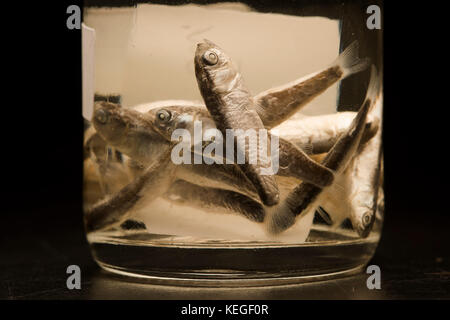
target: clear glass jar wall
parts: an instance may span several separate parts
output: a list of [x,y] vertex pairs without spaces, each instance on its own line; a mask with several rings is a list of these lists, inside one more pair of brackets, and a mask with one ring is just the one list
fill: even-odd
[[[259,4],[253,1],[202,5],[197,2],[175,5],[163,3],[138,3],[131,7],[104,7],[100,1],[87,1],[84,11],[84,25],[94,30],[92,78],[84,81],[91,84],[89,91],[95,92],[93,106],[83,106],[85,119],[84,150],[84,217],[87,235],[95,260],[106,270],[155,282],[194,285],[269,285],[315,280],[358,272],[372,257],[380,237],[384,211],[382,153],[382,30],[368,27],[367,7],[376,3],[313,1]],[[252,162],[251,153],[257,154],[256,162]]]

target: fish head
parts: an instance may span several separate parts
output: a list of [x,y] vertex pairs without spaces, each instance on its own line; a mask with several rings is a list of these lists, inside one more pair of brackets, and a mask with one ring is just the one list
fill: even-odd
[[208,94],[212,91],[225,92],[230,92],[237,86],[240,84],[240,76],[232,61],[225,53],[222,49],[212,42],[206,39],[197,45],[194,61],[196,77],[203,95]]
[[126,119],[123,116],[122,107],[118,104],[102,101],[95,103],[93,116],[91,121],[94,127],[98,134],[110,144],[114,144],[123,137],[127,130],[128,126]]
[[202,130],[213,128],[215,128],[215,125],[208,112],[206,109],[197,107],[167,106],[160,108],[148,111],[148,113],[152,118],[154,129],[158,132],[168,141],[177,141],[179,140],[173,137],[174,130],[187,130],[190,136],[193,138],[196,127],[198,131],[201,127]]
[[154,129],[152,117],[137,111],[130,109],[121,107],[120,105],[108,102],[97,102],[94,107],[94,112],[92,122],[97,132],[108,144],[116,148],[133,159],[146,163],[157,158],[159,154],[170,147],[165,138],[159,132]]
[[180,107],[173,107],[167,106],[161,108],[155,109],[148,112],[148,113],[152,118],[152,122],[155,130],[168,141],[173,140],[171,139],[173,132],[177,129],[184,129],[193,126],[194,120],[194,114],[188,110],[183,110],[186,108]]
[[361,206],[356,209],[356,215],[359,217],[358,222],[355,227],[356,231],[360,237],[365,238],[368,236],[372,228],[373,224],[375,220],[375,212],[374,208],[372,208]]

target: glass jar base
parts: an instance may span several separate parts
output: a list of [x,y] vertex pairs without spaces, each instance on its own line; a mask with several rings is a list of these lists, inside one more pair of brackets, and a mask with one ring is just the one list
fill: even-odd
[[213,287],[265,286],[282,285],[325,280],[351,275],[359,272],[368,263],[377,246],[378,234],[365,239],[351,239],[339,241],[315,242],[307,242],[299,244],[279,244],[275,242],[233,241],[194,240],[181,237],[156,235],[141,233],[135,233],[124,236],[98,235],[89,238],[95,260],[105,270],[121,276],[126,276],[128,280],[166,285]]
[[[273,274],[256,278],[223,278],[225,279],[209,278],[212,274],[204,274],[196,273],[197,277],[193,278],[191,273],[172,273],[165,276],[151,273],[147,274],[121,270],[114,266],[109,266],[97,261],[101,268],[108,272],[125,279],[125,280],[156,285],[184,286],[189,287],[219,287],[223,288],[248,287],[253,287],[276,286],[289,285],[328,280],[349,276],[360,273],[364,269],[364,265],[343,271],[316,275],[301,276],[289,275],[280,276],[279,274]],[[222,274],[224,277],[228,274]]]

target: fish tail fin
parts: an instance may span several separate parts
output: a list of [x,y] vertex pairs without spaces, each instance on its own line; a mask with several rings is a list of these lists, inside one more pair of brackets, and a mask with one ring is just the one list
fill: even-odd
[[[342,174],[341,174],[336,182],[325,192],[323,197],[321,200],[321,206],[329,216],[331,221],[330,225],[337,229],[347,216],[349,211],[351,210],[351,206],[349,198],[350,197],[348,192],[351,184],[353,170],[347,170]],[[317,211],[321,214],[320,210]],[[352,165],[350,163],[349,167]]]
[[357,114],[349,128],[348,133],[350,135],[356,134],[363,133],[362,126],[365,126],[367,117],[372,110],[375,104],[379,91],[379,76],[378,78],[376,67],[372,64],[371,70],[371,74],[369,83],[365,98]]
[[291,208],[284,202],[277,205],[279,206],[267,209],[268,213],[266,219],[266,229],[269,234],[274,235],[279,234],[284,231],[290,227],[294,224],[297,216],[293,213]]
[[347,77],[353,74],[360,72],[364,70],[369,66],[370,62],[370,58],[364,58],[360,59],[358,56],[359,46],[359,41],[355,40],[342,52],[336,60],[334,64],[340,67],[341,71],[343,72],[342,79]]
[[371,67],[371,73],[367,91],[365,99],[365,101],[369,102],[371,106],[370,109],[371,110],[375,104],[375,102],[380,90],[380,81],[378,73],[376,68],[373,64]]
[[300,219],[305,216],[313,210],[315,210],[315,202],[317,201],[317,197],[321,194],[322,189],[315,186],[309,183],[302,182],[288,194],[286,198],[276,206],[268,209],[266,218],[264,222],[268,233],[274,235],[281,233],[295,224],[297,219]]

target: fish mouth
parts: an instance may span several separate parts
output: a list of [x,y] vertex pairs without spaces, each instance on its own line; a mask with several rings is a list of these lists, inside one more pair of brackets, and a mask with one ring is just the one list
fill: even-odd
[[94,122],[97,122],[101,124],[106,124],[108,121],[110,116],[109,112],[103,109],[97,109],[94,113]]
[[199,43],[198,45],[197,43],[197,48],[195,54],[195,66],[197,67],[202,65],[202,57],[207,50],[209,49],[209,47],[208,45],[203,43]]

